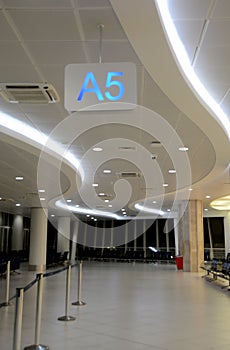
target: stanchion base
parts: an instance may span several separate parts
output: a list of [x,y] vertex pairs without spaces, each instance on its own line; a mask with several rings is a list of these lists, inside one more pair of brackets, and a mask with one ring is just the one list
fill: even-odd
[[40,345],[31,345],[27,347],[24,348],[24,350],[49,350],[49,347],[48,346],[39,344]]
[[72,305],[82,306],[87,304],[86,303],[82,301],[75,301],[77,302],[73,302]]
[[76,320],[76,318],[72,316],[61,316],[63,317],[59,317],[58,320],[61,321],[72,321]]
[[3,307],[12,306],[14,304],[10,302],[4,302],[6,303],[2,304]]

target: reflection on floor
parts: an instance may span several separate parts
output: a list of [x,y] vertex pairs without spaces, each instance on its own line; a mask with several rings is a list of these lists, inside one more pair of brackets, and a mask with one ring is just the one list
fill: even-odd
[[[83,279],[82,300],[88,303],[84,306],[70,306],[70,315],[75,316],[77,320],[69,322],[61,322],[56,319],[65,314],[65,292],[66,272],[44,279],[44,288],[41,339],[40,343],[47,345],[50,349],[61,350],[149,350],[204,350],[213,349],[230,350],[230,292],[221,288],[215,284],[210,284],[197,273],[185,273],[181,271],[177,271],[175,265],[166,265],[93,262],[83,264]],[[34,322],[36,287],[32,287],[25,295],[23,316],[22,349],[26,346],[34,344]],[[0,309],[0,350],[12,350],[14,314],[14,305]],[[15,291],[15,287],[22,287],[34,278],[35,274],[26,271],[26,267],[22,267],[21,274],[11,276],[11,296]],[[71,274],[71,302],[77,300],[77,283],[78,269],[74,267]],[[0,279],[0,301],[4,301],[5,279]]]

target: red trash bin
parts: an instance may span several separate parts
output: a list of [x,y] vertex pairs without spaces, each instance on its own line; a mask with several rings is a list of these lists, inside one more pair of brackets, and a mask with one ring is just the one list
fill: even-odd
[[177,256],[175,257],[176,265],[178,270],[183,270],[183,256]]

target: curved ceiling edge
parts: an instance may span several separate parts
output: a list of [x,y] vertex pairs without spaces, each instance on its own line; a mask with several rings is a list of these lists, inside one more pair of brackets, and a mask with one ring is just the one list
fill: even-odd
[[[228,157],[229,140],[222,126],[214,117],[213,112],[207,110],[191,89],[191,86],[189,86],[176,63],[167,41],[158,15],[156,6],[153,0],[145,0],[145,6],[143,6],[139,0],[126,0],[125,2],[120,0],[110,0],[112,6],[129,40],[137,54],[140,60],[152,78],[176,106],[197,125],[198,125],[212,142],[217,154],[217,164],[225,164]],[[132,8],[132,16],[130,16],[129,9]]]

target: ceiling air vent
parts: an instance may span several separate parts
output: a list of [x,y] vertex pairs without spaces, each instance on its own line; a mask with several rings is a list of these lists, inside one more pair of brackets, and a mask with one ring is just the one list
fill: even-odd
[[59,101],[59,97],[54,87],[50,84],[18,84],[0,84],[0,95],[7,101],[11,103],[27,103],[40,104],[55,103]]
[[140,177],[140,173],[136,172],[120,172],[122,173],[118,174],[120,178],[138,178]]

